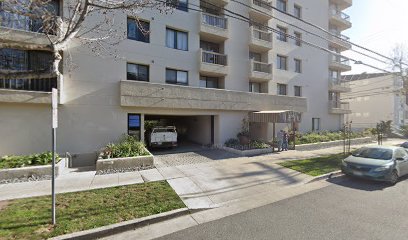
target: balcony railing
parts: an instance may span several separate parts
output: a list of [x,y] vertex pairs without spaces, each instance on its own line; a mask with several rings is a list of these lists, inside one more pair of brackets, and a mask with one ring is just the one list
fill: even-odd
[[201,58],[203,63],[207,63],[220,65],[227,66],[227,55],[221,54],[219,53],[202,50],[202,54]]
[[265,41],[270,42],[272,42],[272,33],[270,32],[265,31],[257,29],[253,27],[251,27],[252,31],[252,37],[256,39]]
[[227,29],[227,19],[223,17],[206,13],[202,13],[202,24],[210,25],[211,26],[224,29]]
[[337,9],[332,7],[331,9],[330,7],[330,12],[332,16],[336,16],[344,20],[345,21],[346,21],[350,22],[351,20],[350,21],[350,16],[343,12],[338,10]]
[[330,56],[332,56],[331,58],[333,62],[338,63],[344,65],[350,66],[350,60],[348,58],[339,56],[333,54]]
[[266,73],[271,74],[272,72],[272,64],[265,63],[252,60],[252,71]]
[[252,0],[254,5],[258,6],[265,9],[269,11],[272,11],[272,7],[270,3],[266,1],[262,0]]
[[340,79],[333,77],[329,77],[330,84],[333,86],[338,86],[347,88],[351,86],[350,85],[349,82],[346,82]]
[[344,35],[339,32],[340,31],[334,30],[329,31],[334,35],[338,37],[342,40],[349,41],[350,39],[350,37]]
[[18,90],[29,91],[47,92],[51,92],[52,88],[57,88],[57,79],[58,78],[55,77],[51,78],[29,79],[0,79],[0,89]]
[[349,110],[350,110],[350,104],[348,102],[344,102],[333,100],[331,101],[330,102],[330,108],[334,109]]

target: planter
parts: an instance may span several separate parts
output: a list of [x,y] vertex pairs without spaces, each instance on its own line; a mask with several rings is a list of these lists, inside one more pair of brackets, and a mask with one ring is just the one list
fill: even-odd
[[[328,148],[332,147],[341,146],[345,143],[344,142],[343,140],[338,140],[336,141],[324,142],[314,143],[308,144],[296,145],[296,150],[300,151],[304,151],[320,149]],[[364,137],[366,138],[361,138],[351,139],[351,145],[362,144],[367,143],[371,143],[373,142],[373,138],[371,137]]]
[[[52,175],[52,165],[45,165],[41,166],[37,166],[17,168],[1,169],[0,170],[0,181],[11,181],[19,179],[27,179],[31,177],[42,179],[53,176]],[[60,175],[62,171],[65,167],[67,162],[65,158],[63,158],[56,164],[55,169],[55,174],[57,178]]]
[[272,153],[273,152],[272,148],[258,149],[244,150],[240,150],[232,148],[227,147],[223,146],[222,149],[228,152],[230,152],[240,156],[245,156],[247,157],[259,155]]
[[134,157],[122,158],[102,159],[98,159],[96,163],[96,171],[98,172],[110,170],[136,169],[152,167],[154,166],[154,157],[149,151],[149,155],[143,156]]

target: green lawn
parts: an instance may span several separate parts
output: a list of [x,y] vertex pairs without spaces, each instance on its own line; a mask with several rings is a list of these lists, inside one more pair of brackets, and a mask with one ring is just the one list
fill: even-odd
[[335,154],[328,156],[308,159],[300,160],[288,161],[279,163],[279,165],[313,176],[317,176],[335,171],[340,170],[341,162],[345,157],[343,154]]
[[29,198],[4,202],[0,202],[0,239],[44,239],[55,236],[94,228],[164,212],[185,207],[185,206],[178,196],[166,181],[148,183],[125,186],[71,193],[57,194],[57,224],[54,228],[50,223],[51,211],[51,200],[50,196]]

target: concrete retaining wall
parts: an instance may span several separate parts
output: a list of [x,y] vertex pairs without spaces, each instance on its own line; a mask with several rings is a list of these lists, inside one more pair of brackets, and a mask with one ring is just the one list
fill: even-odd
[[261,149],[245,150],[238,150],[233,148],[225,147],[225,146],[221,148],[224,149],[226,151],[236,154],[240,156],[254,156],[264,154],[272,153],[272,148]]
[[[0,172],[0,181],[27,178],[34,176],[38,177],[43,178],[43,177],[52,176],[52,166],[50,165],[45,165],[43,166],[37,166],[29,167],[17,168],[1,169]],[[62,171],[66,166],[66,160],[67,159],[63,158],[56,165],[55,172],[56,170],[56,177],[60,175]]]
[[96,163],[96,171],[114,170],[117,169],[132,169],[146,167],[153,167],[154,165],[154,158],[152,154],[145,156],[134,157],[124,158],[102,159],[98,159]]
[[[305,151],[321,149],[339,146],[341,146],[344,144],[343,140],[339,140],[337,141],[326,142],[307,144],[297,145],[296,148],[296,150],[301,151]],[[373,138],[369,137],[364,137],[366,138],[361,138],[351,139],[351,145],[355,145],[367,143],[371,143],[374,141]]]

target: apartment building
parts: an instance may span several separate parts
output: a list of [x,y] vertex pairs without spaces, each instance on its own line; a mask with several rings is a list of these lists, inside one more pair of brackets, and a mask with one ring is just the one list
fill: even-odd
[[[115,14],[115,29],[126,34],[125,39],[114,46],[115,56],[97,57],[89,47],[74,39],[64,53],[63,66],[63,77],[56,78],[52,76],[26,79],[0,79],[0,154],[23,154],[48,150],[50,145],[51,98],[50,91],[53,86],[59,89],[59,125],[57,139],[59,153],[72,152],[77,158],[89,159],[94,157],[97,149],[127,133],[144,139],[144,121],[160,121],[164,124],[176,125],[182,138],[202,144],[220,145],[240,132],[242,120],[252,112],[290,111],[302,113],[302,121],[297,127],[300,131],[339,130],[343,122],[344,114],[350,112],[339,102],[340,94],[349,90],[340,79],[341,72],[350,70],[349,62],[288,37],[285,33],[339,52],[351,48],[342,38],[341,31],[351,27],[350,20],[340,11],[352,5],[352,0],[285,0],[240,0],[243,4],[228,0],[213,1],[185,0],[179,2],[172,14],[163,14],[148,8],[137,17],[124,14]],[[46,70],[50,60],[46,53],[13,49],[0,49],[1,69],[22,70]],[[1,38],[14,42],[29,41],[38,44],[48,40],[37,32],[28,16],[16,16],[25,21],[4,21],[14,14],[3,8],[1,12]],[[273,10],[271,6],[334,32],[338,37],[328,35],[330,42],[311,36],[301,30],[310,28],[283,13]],[[272,123],[252,124],[260,139],[270,140],[272,136]],[[225,9],[252,19],[250,23],[229,17]],[[59,11],[55,14],[65,14],[64,2],[56,1]],[[275,16],[298,25],[299,29],[278,21]],[[89,25],[99,20],[97,15],[86,20]],[[140,26],[149,31],[148,35],[143,34]],[[281,33],[273,33],[270,29],[279,29]],[[202,9],[195,12],[189,8]]]
[[402,92],[403,86],[403,82],[401,78],[394,74],[382,73],[373,73],[371,74],[365,73],[363,74],[343,76],[343,79],[348,82],[352,92],[343,95],[344,99],[349,102],[350,109],[352,112],[348,117],[348,121],[352,121],[352,125],[354,129],[363,129],[376,127],[377,123],[384,121],[392,121],[392,124],[397,128],[407,124],[406,120],[408,115],[407,96]]

